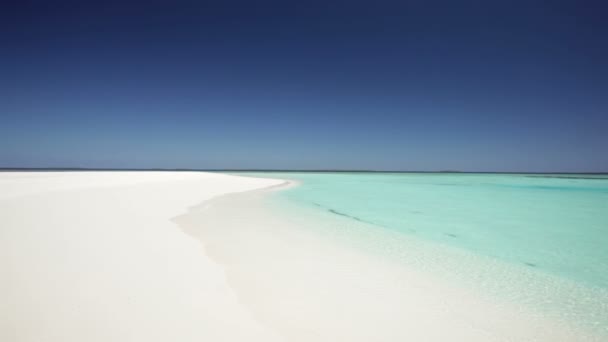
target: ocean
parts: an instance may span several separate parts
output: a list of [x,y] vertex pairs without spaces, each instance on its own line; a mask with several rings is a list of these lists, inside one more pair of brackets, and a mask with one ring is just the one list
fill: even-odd
[[304,206],[313,207],[350,219],[368,223],[375,229],[388,229],[420,239],[464,249],[471,252],[551,273],[558,276],[600,287],[608,287],[608,177],[579,175],[471,174],[421,173],[271,173],[262,175],[300,181],[301,185],[278,194],[281,198]]

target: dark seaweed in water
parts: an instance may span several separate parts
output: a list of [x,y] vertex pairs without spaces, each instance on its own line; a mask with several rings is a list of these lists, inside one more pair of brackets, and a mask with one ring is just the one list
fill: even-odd
[[[349,215],[331,208],[326,207],[320,204],[315,202],[310,202],[314,205],[325,209],[329,212],[333,214],[341,216],[361,222],[372,225],[384,228],[390,229],[390,228],[384,225],[380,224],[370,221],[365,220],[355,216]],[[412,233],[416,233],[416,230],[411,228],[407,228],[408,231]],[[418,213],[422,213],[420,212],[415,212]]]
[[372,223],[367,221],[366,221],[357,217],[353,216],[337,211],[333,209],[328,209],[328,211],[334,214],[347,217],[358,221],[368,223]]

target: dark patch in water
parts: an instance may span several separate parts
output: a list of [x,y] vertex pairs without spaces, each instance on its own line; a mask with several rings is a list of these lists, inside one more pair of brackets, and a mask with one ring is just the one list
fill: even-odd
[[345,217],[364,223],[386,228],[385,226],[369,221],[365,220],[355,216],[350,215],[334,210],[335,209],[328,208],[327,211],[333,214]]
[[537,265],[533,263],[529,262],[525,262],[524,264],[530,267],[537,267]]
[[350,218],[358,221],[363,222],[370,223],[357,217],[353,216],[337,211],[333,209],[328,209],[328,211],[334,214]]
[[450,233],[444,233],[445,235],[453,238],[458,238],[458,235]]
[[[345,213],[324,206],[320,204],[315,202],[310,202],[314,205],[325,209],[329,212],[333,214],[345,217],[361,222],[381,227],[388,228],[384,226],[370,221],[365,220],[355,216],[349,215]],[[409,229],[413,232],[415,232],[415,230],[411,229]]]

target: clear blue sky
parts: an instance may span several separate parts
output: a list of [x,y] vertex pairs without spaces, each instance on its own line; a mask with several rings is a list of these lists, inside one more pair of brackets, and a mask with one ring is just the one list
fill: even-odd
[[602,1],[348,1],[144,1],[19,1],[0,4],[0,167],[220,168],[345,169],[504,171],[608,171],[608,8]]

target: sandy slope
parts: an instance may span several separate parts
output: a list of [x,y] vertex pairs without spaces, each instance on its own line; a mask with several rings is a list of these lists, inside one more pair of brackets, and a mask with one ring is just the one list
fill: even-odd
[[0,333],[1,341],[181,341],[240,341],[253,340],[274,341],[277,335],[257,323],[250,313],[239,304],[237,298],[227,283],[223,269],[206,257],[200,244],[180,231],[170,219],[185,212],[187,208],[218,195],[275,185],[282,181],[249,178],[207,173],[183,172],[12,172],[0,174]]

